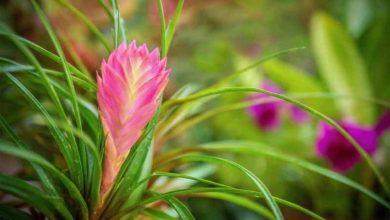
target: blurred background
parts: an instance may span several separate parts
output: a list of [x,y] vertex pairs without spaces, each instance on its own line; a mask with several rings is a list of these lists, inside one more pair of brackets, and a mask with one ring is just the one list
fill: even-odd
[[[298,98],[307,93],[318,93],[318,96],[299,100],[340,122],[349,121],[358,126],[370,129],[378,125],[387,111],[390,98],[390,1],[383,0],[186,0],[175,38],[168,54],[168,64],[172,70],[170,83],[166,91],[166,99],[182,88],[189,92],[212,85],[225,77],[254,63],[262,58],[286,49],[299,48],[262,64],[247,71],[226,85],[264,88]],[[221,96],[212,102],[205,102],[191,107],[186,116],[186,122],[191,119],[199,121],[174,128],[161,127],[157,134],[165,137],[157,139],[157,147],[162,150],[183,146],[191,146],[212,141],[241,140],[251,141],[272,149],[316,163],[331,169],[338,169],[331,157],[318,152],[321,126],[319,120],[286,103],[272,101],[274,105],[260,104],[244,107],[234,106],[246,101],[262,98],[242,93]],[[283,162],[249,155],[237,155],[230,152],[221,155],[238,162],[256,173],[265,183],[274,195],[300,204],[329,219],[390,219],[390,213],[383,207],[352,189],[333,181]],[[61,6],[50,0],[42,0],[41,3],[60,37],[69,60],[88,71],[94,76],[98,70],[101,60],[108,55],[96,38],[80,21]],[[118,0],[128,33],[128,38],[147,43],[151,47],[158,47],[160,42],[160,25],[156,0]],[[27,0],[2,0],[0,4],[0,19],[18,34],[52,51],[47,35]],[[261,219],[257,214],[226,202],[200,198],[187,200],[197,219]],[[112,24],[97,1],[71,0],[75,7],[87,15],[108,37],[111,33]],[[378,136],[373,150],[369,152],[375,163],[389,180],[390,174],[390,135],[384,130]],[[376,179],[366,165],[357,161],[340,172],[379,194],[384,194]],[[9,94],[4,83],[0,83],[0,112],[4,113],[17,109],[21,113],[9,119],[16,123],[28,111]],[[221,167],[211,178],[239,187],[248,188],[254,187],[232,170]],[[17,125],[19,134],[30,136],[29,141],[49,146],[38,130],[31,130],[28,120]],[[23,62],[23,58],[10,43],[0,37],[0,56]],[[178,0],[163,0],[166,15],[169,19],[173,14]],[[309,219],[290,209],[283,209],[287,219]],[[17,162],[14,166],[2,167],[2,172],[19,172]],[[204,112],[212,112],[203,119],[195,118]],[[332,96],[322,96],[320,94],[340,94],[348,97]],[[40,57],[49,67],[56,65]],[[363,134],[363,139],[369,137]]]

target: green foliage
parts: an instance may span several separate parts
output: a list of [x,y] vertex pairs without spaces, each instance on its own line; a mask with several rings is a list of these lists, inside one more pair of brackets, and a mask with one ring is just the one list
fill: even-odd
[[[313,44],[314,53],[321,73],[330,90],[339,94],[360,97],[372,97],[372,92],[365,64],[361,56],[352,39],[341,25],[329,15],[323,13],[319,13],[312,19],[311,29],[311,33]],[[363,103],[351,100],[340,100],[337,102],[344,118],[348,118],[360,123],[368,125],[374,123],[375,117],[373,106]]]
[[[290,64],[293,56],[299,58],[302,47],[282,50],[255,58],[246,54],[250,64],[222,77],[218,72],[225,69],[220,66],[232,68],[233,54],[242,53],[230,41],[230,33],[218,33],[217,38],[196,46],[192,58],[197,68],[192,68],[188,62],[181,64],[192,70],[189,75],[198,75],[204,77],[209,73],[221,79],[204,88],[198,85],[187,84],[173,95],[162,98],[161,106],[129,153],[112,188],[103,204],[100,194],[105,147],[105,138],[96,104],[96,91],[95,72],[88,70],[81,56],[73,49],[78,62],[70,61],[67,55],[71,42],[56,34],[56,25],[35,0],[31,0],[35,15],[40,21],[49,45],[17,35],[7,24],[0,23],[0,39],[11,45],[13,56],[1,53],[0,62],[0,87],[2,108],[0,108],[0,154],[23,160],[23,172],[11,175],[0,174],[0,194],[10,194],[16,198],[16,205],[11,202],[0,205],[0,219],[31,219],[43,217],[50,219],[133,219],[141,217],[156,219],[195,219],[196,215],[186,198],[207,198],[231,203],[249,210],[261,218],[272,219],[289,219],[287,209],[295,210],[313,219],[326,219],[320,215],[328,213],[316,208],[317,197],[307,201],[301,199],[312,195],[309,188],[297,189],[297,194],[302,193],[300,199],[280,198],[277,187],[285,187],[287,192],[295,190],[288,180],[281,186],[266,183],[273,178],[285,180],[278,167],[268,166],[272,176],[262,175],[255,162],[267,163],[269,159],[275,159],[277,164],[293,169],[310,171],[305,178],[326,178],[329,182],[342,185],[363,195],[362,210],[370,210],[370,205],[378,210],[388,212],[390,204],[382,191],[390,192],[385,173],[363,149],[361,145],[335,121],[341,118],[351,118],[359,122],[372,125],[376,117],[376,104],[386,108],[390,106],[388,101],[375,98],[374,94],[383,94],[379,90],[386,82],[377,83],[388,70],[384,61],[377,68],[375,49],[387,43],[371,44],[362,50],[345,29],[329,15],[317,12],[310,27],[315,59],[324,82],[315,75],[313,68],[307,71]],[[370,181],[380,187],[373,187],[364,179],[360,181],[332,171],[318,164],[311,157],[313,152],[304,147],[290,146],[288,151],[266,147],[269,143],[242,141],[214,141],[225,138],[221,126],[211,120],[223,113],[229,114],[223,121],[223,127],[235,128],[237,137],[244,133],[259,136],[256,140],[278,139],[288,145],[296,145],[300,141],[290,143],[285,137],[274,134],[267,135],[258,130],[246,131],[248,125],[241,118],[233,119],[232,111],[239,111],[255,104],[267,103],[281,100],[301,108],[313,116],[330,124],[350,142],[363,158],[365,175],[372,175]],[[110,20],[109,33],[101,27],[68,0],[55,0],[68,11],[109,51],[123,42],[127,44],[131,25],[121,14],[121,5],[115,0],[97,2]],[[169,11],[168,1],[156,0],[161,25],[160,54],[164,59],[170,50],[174,56],[192,57],[189,49],[184,47],[185,53],[177,55],[177,48],[171,48],[175,33],[184,18],[203,3],[188,4],[181,0]],[[370,29],[370,24],[375,18],[371,12],[364,10],[365,0],[361,0],[356,4],[349,2],[348,27],[354,37],[364,39],[384,39],[388,15],[377,27]],[[208,16],[215,20],[213,24],[218,28],[221,16],[235,37],[249,37],[260,33],[251,25],[240,27],[245,19],[232,13],[233,20],[217,7],[210,3],[212,13],[202,12],[204,16],[199,16],[200,22]],[[232,87],[245,73],[262,74],[260,66],[265,75],[285,89],[286,94],[278,94],[252,87]],[[250,18],[261,4],[275,8],[276,3],[249,1],[236,1],[232,6],[246,9]],[[195,133],[189,129],[200,125],[208,128],[203,134],[217,129],[210,139],[201,136],[203,144],[193,143]],[[242,100],[247,93],[261,93],[271,96],[260,101]],[[196,44],[196,31],[183,26],[183,32],[188,31],[188,44]],[[230,98],[220,102],[215,98],[225,94]],[[241,184],[228,184],[227,178],[236,179]],[[351,13],[356,9],[364,12],[361,17],[355,17],[360,13]],[[251,161],[240,161],[239,155],[244,155]],[[296,134],[295,124],[287,133]],[[372,78],[366,65],[376,73]],[[181,68],[173,69],[174,74],[180,74]],[[112,42],[108,43],[106,35],[112,35]],[[242,189],[246,179],[251,185]],[[30,210],[18,209],[18,203]],[[203,69],[205,73],[197,73],[193,70]],[[313,129],[313,120],[306,128]],[[367,211],[365,215],[371,217],[376,216]],[[166,15],[170,12],[172,16],[166,21]],[[233,168],[222,173],[224,167]],[[278,60],[282,55],[287,61]],[[294,153],[295,149],[306,152]],[[298,206],[301,202],[309,207]]]

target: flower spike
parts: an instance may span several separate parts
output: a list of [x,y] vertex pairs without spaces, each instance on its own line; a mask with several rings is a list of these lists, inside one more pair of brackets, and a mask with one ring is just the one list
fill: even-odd
[[104,199],[111,188],[120,169],[130,150],[142,134],[144,128],[154,115],[159,104],[159,99],[162,92],[167,84],[170,71],[166,69],[166,59],[161,60],[158,49],[149,52],[145,44],[138,47],[134,41],[128,45],[123,43],[111,53],[107,61],[103,60],[101,67],[101,76],[97,77],[98,90],[97,95],[98,104],[104,132],[106,138],[105,149],[104,169],[103,173],[101,191],[101,198]]

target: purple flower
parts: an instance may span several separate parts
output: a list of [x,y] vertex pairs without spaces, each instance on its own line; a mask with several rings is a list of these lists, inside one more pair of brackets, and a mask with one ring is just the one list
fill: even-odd
[[[248,107],[248,111],[258,127],[266,131],[271,131],[275,130],[280,126],[281,120],[281,114],[284,109],[288,110],[292,119],[298,123],[303,123],[307,122],[310,118],[308,114],[299,108],[286,102],[279,100],[257,104]],[[269,81],[264,81],[261,86],[262,89],[275,93],[283,94],[283,90],[273,83]],[[273,97],[269,95],[257,93],[257,94],[250,96],[249,100],[255,100],[271,98]]]
[[[317,152],[319,156],[326,159],[330,162],[332,169],[338,172],[344,172],[350,170],[353,166],[361,161],[360,155],[353,145],[343,136],[334,128],[328,124],[324,122],[320,122],[317,136],[316,145]],[[378,135],[374,128],[367,127],[361,126],[354,123],[348,122],[341,122],[340,124],[362,147],[368,154],[372,155],[376,151],[378,143]]]
[[[279,110],[283,103],[284,102],[277,100],[279,101],[275,101],[269,102],[253,105],[248,108],[248,112],[259,127],[267,131],[271,131],[276,129],[280,126],[280,121]],[[276,93],[282,93],[282,90],[274,84],[270,82],[262,82],[261,88],[268,91]],[[260,99],[273,98],[270,95],[258,93],[250,97],[250,100],[256,100]]]
[[298,123],[302,124],[308,122],[310,119],[310,115],[306,112],[304,111],[300,108],[294,105],[290,105],[290,115],[293,120]]
[[375,129],[378,134],[378,135],[382,135],[384,132],[390,128],[390,110],[383,115],[382,116],[377,124],[376,123]]

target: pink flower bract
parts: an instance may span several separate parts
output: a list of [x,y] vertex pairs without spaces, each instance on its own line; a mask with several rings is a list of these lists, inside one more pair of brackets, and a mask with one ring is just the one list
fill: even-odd
[[111,53],[107,61],[103,60],[101,67],[101,76],[97,77],[98,90],[97,97],[101,118],[106,139],[105,148],[104,169],[103,174],[101,191],[103,199],[112,186],[119,171],[131,148],[137,141],[141,135],[144,128],[153,116],[159,104],[159,98],[163,90],[167,84],[170,71],[166,69],[166,59],[161,60],[158,49],[149,52],[145,44],[138,48],[134,40],[131,44],[127,45],[123,43]]

